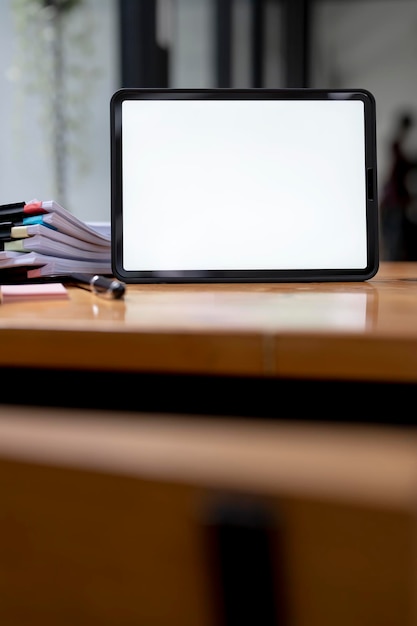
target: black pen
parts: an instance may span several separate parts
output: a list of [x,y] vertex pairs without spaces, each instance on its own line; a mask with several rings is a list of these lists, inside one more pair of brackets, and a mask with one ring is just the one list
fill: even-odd
[[94,274],[72,273],[68,277],[71,283],[78,287],[89,290],[94,294],[114,299],[119,299],[123,297],[126,289],[125,284],[115,279],[105,277],[105,276]]

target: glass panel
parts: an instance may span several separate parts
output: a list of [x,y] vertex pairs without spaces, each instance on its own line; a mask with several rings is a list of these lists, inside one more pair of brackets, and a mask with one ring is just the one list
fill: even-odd
[[209,88],[215,86],[214,65],[214,4],[212,0],[174,0],[172,8],[172,42],[169,86],[173,88]]
[[[259,3],[260,9],[260,28],[257,36],[254,32],[255,26],[255,2],[251,0],[234,0],[233,4],[232,23],[232,86],[238,88],[255,87],[256,63],[256,53],[255,49],[258,45],[260,57],[258,70],[261,75],[261,87],[274,88],[283,87],[283,52],[282,29],[283,11],[281,2],[274,0],[264,0]],[[261,37],[257,42],[256,36]]]

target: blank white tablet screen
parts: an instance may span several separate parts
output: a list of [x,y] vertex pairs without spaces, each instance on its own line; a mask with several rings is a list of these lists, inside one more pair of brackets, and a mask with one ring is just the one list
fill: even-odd
[[312,269],[361,269],[367,266],[365,138],[364,103],[359,100],[220,100],[174,99],[170,100],[126,100],[122,104],[123,263],[125,270],[146,271]]

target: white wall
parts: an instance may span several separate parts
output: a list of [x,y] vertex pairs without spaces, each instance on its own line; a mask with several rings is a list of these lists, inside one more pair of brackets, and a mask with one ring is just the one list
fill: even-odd
[[[73,104],[68,100],[75,127],[70,133],[71,144],[68,157],[69,164],[64,206],[83,219],[93,221],[110,221],[110,144],[109,105],[111,94],[119,87],[118,64],[119,54],[117,13],[117,0],[85,0],[84,4],[76,9],[69,27],[71,31],[69,47],[65,52],[67,60],[82,66],[84,74],[81,80],[71,77],[70,91],[75,97]],[[2,147],[0,151],[0,203],[28,200],[35,198],[43,200],[54,199],[64,204],[63,198],[56,197],[53,172],[53,163],[47,151],[46,125],[39,120],[47,110],[48,103],[42,98],[37,69],[31,72],[31,79],[37,78],[37,86],[29,90],[27,79],[18,81],[19,59],[19,43],[12,10],[13,0],[2,0],[0,7],[0,127]],[[47,64],[44,58],[33,60],[45,69]],[[80,42],[75,39],[76,33],[88,39]],[[84,70],[93,69],[92,77],[86,76]],[[43,93],[50,101],[54,93]],[[91,50],[84,49],[90,43]]]

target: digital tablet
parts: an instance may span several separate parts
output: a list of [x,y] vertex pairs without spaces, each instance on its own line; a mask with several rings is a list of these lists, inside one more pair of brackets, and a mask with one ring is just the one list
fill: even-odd
[[127,283],[334,281],[363,281],[375,275],[379,264],[375,100],[368,90],[268,89],[172,89],[132,88],[115,91],[110,102],[111,134],[111,215],[112,269],[116,277]]

